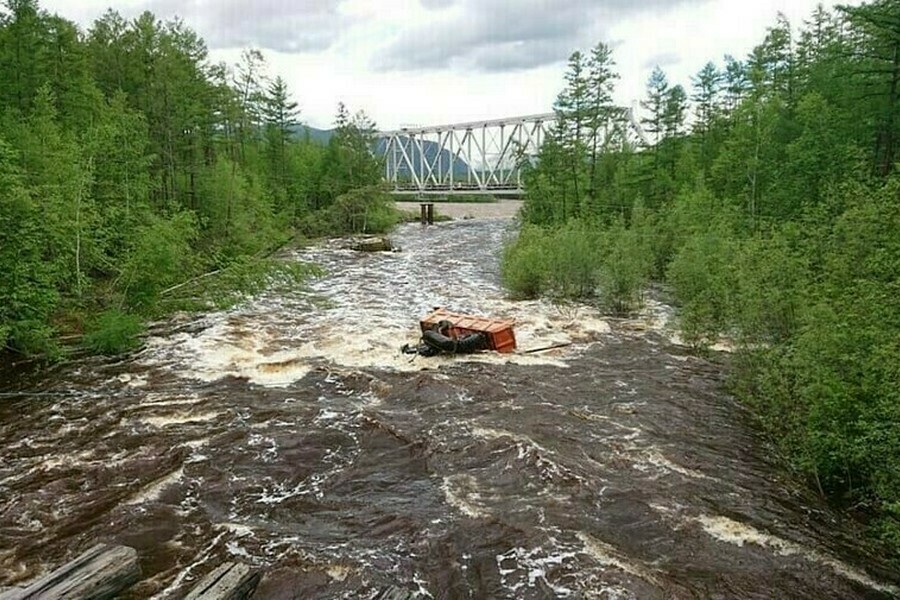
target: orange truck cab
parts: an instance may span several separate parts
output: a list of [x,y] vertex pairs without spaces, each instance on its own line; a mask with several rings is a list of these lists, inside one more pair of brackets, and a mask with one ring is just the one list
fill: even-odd
[[513,329],[514,320],[500,320],[461,314],[450,312],[442,308],[436,308],[434,311],[420,320],[420,327],[422,332],[433,329],[442,321],[450,321],[449,335],[456,340],[474,333],[484,334],[488,341],[489,349],[501,353],[513,353],[516,349],[516,341]]

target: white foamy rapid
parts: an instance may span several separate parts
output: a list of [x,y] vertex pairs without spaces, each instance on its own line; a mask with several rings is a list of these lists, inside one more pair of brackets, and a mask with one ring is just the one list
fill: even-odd
[[702,515],[695,520],[707,534],[721,541],[742,547],[746,544],[753,544],[768,549],[780,556],[800,556],[811,562],[830,567],[835,573],[872,589],[893,595],[900,595],[900,588],[878,582],[863,572],[848,565],[829,555],[802,546],[796,543],[765,533],[751,526],[723,516]]
[[[205,316],[202,331],[152,337],[143,359],[148,365],[165,366],[186,378],[212,382],[227,376],[243,378],[262,386],[288,386],[319,366],[355,369],[372,367],[411,371],[435,367],[450,361],[482,361],[565,366],[564,359],[610,332],[609,325],[595,309],[582,305],[560,305],[545,301],[516,302],[507,299],[499,283],[499,256],[504,238],[512,232],[511,220],[486,220],[444,224],[426,228],[414,224],[400,227],[393,239],[403,250],[398,252],[363,253],[345,249],[338,239],[294,254],[289,259],[318,263],[327,272],[304,289],[262,295],[235,309]],[[436,307],[493,318],[514,319],[519,352],[512,354],[487,353],[464,357],[413,358],[400,352],[401,345],[419,341],[418,320]],[[526,351],[553,346],[564,346],[532,354]]]

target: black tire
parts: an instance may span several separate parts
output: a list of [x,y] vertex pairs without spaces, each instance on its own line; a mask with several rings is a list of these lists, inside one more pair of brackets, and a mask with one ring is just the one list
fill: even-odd
[[477,333],[471,334],[459,339],[454,339],[433,330],[428,330],[423,333],[422,339],[424,343],[431,348],[445,353],[458,354],[467,354],[476,352],[487,348],[487,339],[483,334]]

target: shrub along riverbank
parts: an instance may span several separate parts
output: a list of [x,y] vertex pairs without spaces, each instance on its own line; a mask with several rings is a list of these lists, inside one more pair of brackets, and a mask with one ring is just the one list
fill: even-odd
[[275,249],[299,237],[388,230],[400,217],[379,186],[381,168],[369,152],[374,125],[362,111],[352,116],[342,104],[338,108],[334,134],[326,146],[298,137],[298,110],[283,79],[267,77],[265,60],[258,51],[246,51],[236,66],[210,64],[204,42],[180,20],[162,22],[148,12],[130,22],[109,10],[85,32],[71,22],[41,10],[35,0],[6,1],[0,25],[0,329],[0,347],[25,355],[60,356],[60,338],[83,338],[85,347],[98,352],[117,352],[133,346],[145,320],[176,310],[218,305],[276,281],[297,284],[310,270],[268,259]]
[[819,8],[799,32],[781,18],[745,61],[726,57],[722,68],[710,63],[693,78],[690,91],[670,83],[658,68],[649,79],[642,123],[649,142],[638,147],[628,142],[628,116],[611,104],[616,73],[610,50],[601,43],[587,55],[572,55],[564,89],[557,100],[557,128],[528,174],[522,233],[506,247],[503,266],[504,282],[512,294],[525,297],[548,295],[588,299],[618,313],[636,309],[649,282],[663,282],[678,307],[684,338],[700,350],[724,335],[738,342],[732,381],[734,392],[751,405],[789,463],[834,504],[864,517],[896,561],[900,554],[900,295],[900,176],[895,173],[900,118],[897,95],[900,12],[896,3],[880,1],[831,13]]

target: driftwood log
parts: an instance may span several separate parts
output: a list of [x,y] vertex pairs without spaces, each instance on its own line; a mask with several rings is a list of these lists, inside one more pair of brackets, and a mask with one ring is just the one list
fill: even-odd
[[241,563],[224,563],[201,580],[185,598],[185,600],[244,600],[251,597],[255,591],[262,574],[257,570]]
[[380,591],[374,600],[409,600],[415,597],[416,594],[395,586],[391,586]]
[[141,575],[136,551],[131,547],[98,544],[62,567],[41,578],[24,588],[0,592],[0,600],[110,600],[139,581]]

